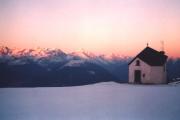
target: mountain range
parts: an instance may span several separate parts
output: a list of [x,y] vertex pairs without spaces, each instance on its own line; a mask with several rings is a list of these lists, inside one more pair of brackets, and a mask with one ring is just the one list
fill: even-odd
[[[85,51],[81,51],[69,53],[66,53],[59,49],[46,49],[42,48],[30,49],[12,49],[7,47],[1,46],[0,49],[0,87],[29,87],[52,86],[71,86],[91,84],[99,82],[113,81],[122,83],[127,82],[128,78],[128,62],[133,58],[129,57],[124,57],[116,55],[111,55],[113,56],[108,57],[104,55],[97,55]],[[167,64],[168,72],[168,76],[169,80],[175,79],[180,77],[180,59],[169,59]]]

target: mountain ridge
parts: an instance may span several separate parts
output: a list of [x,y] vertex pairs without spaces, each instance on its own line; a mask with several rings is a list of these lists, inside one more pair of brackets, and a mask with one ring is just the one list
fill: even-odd
[[[92,53],[85,51],[81,51],[69,53],[66,53],[59,49],[47,49],[43,48],[31,49],[11,49],[7,47],[1,46],[0,49],[0,87],[10,87],[16,86],[20,87],[29,86],[35,87],[36,86],[70,86],[79,85],[90,84],[98,82],[113,81],[123,83],[128,81],[128,63],[133,58],[129,57],[124,57],[112,54],[112,56],[108,57],[104,55],[96,55]],[[168,77],[169,80],[175,80],[180,77],[180,59],[172,59],[170,58],[167,63]]]

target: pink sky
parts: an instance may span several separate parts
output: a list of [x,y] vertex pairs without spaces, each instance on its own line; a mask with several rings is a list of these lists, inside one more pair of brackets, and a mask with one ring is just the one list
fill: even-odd
[[102,53],[107,54],[115,53],[121,55],[132,56],[136,54],[145,47],[147,42],[154,48],[161,51],[161,41],[164,40],[166,53],[170,56],[176,57],[180,57],[180,49],[179,45],[180,41],[180,0],[156,0],[152,2],[152,0],[42,0],[1,0],[0,3],[0,44],[12,47],[23,48],[45,47],[52,48],[59,48],[67,52],[75,51],[83,49],[92,52],[100,54]]

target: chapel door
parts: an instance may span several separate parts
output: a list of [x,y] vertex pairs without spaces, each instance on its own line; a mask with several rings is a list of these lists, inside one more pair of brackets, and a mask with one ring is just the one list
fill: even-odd
[[141,83],[141,71],[139,70],[135,70],[134,75],[134,82],[137,83]]

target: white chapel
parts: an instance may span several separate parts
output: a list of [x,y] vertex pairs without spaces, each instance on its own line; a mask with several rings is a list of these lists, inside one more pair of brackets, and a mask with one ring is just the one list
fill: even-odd
[[167,82],[167,78],[166,63],[168,56],[166,56],[164,51],[157,51],[147,46],[144,50],[140,52],[137,56],[132,59],[128,65],[129,65],[129,83],[142,84],[166,84]]

